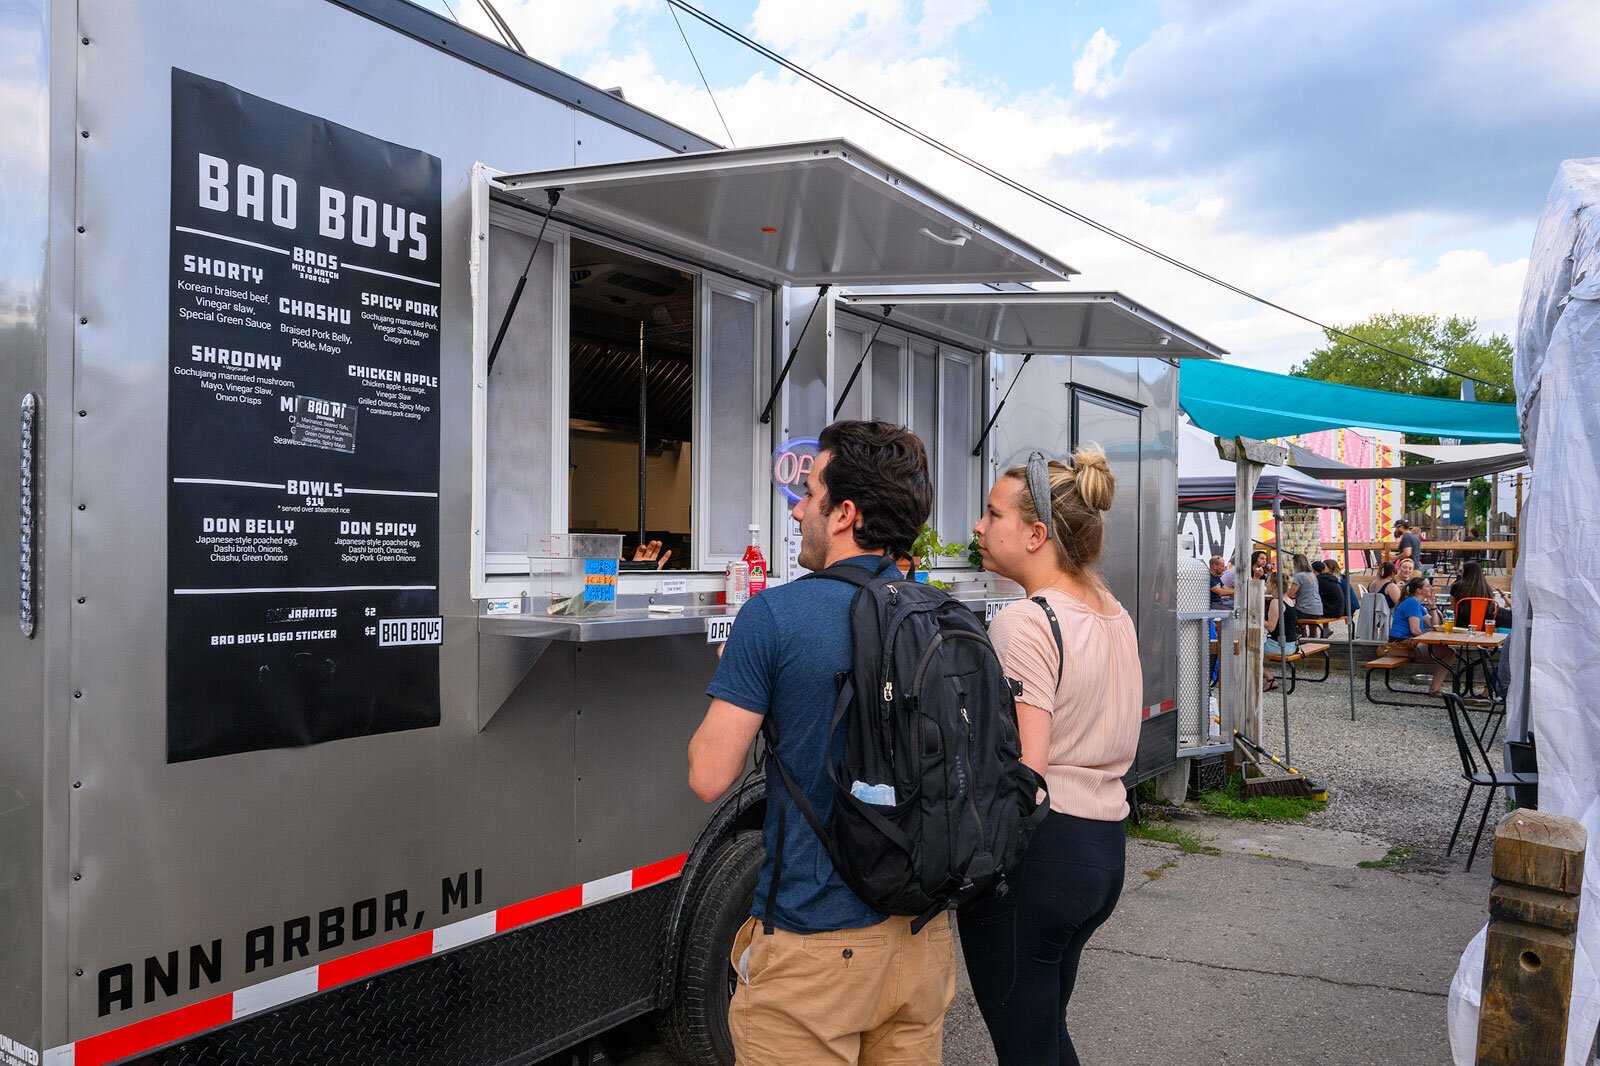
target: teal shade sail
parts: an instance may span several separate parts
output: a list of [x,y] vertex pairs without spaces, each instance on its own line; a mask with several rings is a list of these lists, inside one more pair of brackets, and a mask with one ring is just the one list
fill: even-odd
[[1267,439],[1327,429],[1346,428],[1389,430],[1420,435],[1458,438],[1465,442],[1519,442],[1521,436],[1514,405],[1463,401],[1395,393],[1278,374],[1218,362],[1186,361],[1180,369],[1180,404],[1196,424],[1219,437]]

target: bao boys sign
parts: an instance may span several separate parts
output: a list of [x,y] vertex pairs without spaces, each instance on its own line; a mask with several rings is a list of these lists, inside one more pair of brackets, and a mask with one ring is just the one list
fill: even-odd
[[440,719],[439,666],[440,248],[441,167],[437,158],[250,95],[224,84],[174,69],[172,99],[168,464],[168,760],[179,761],[437,725]]

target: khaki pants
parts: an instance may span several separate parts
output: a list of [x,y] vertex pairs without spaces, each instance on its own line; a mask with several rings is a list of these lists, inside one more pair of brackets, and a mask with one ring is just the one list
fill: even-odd
[[909,917],[895,916],[871,927],[801,935],[778,929],[766,936],[755,918],[748,919],[735,938],[731,961],[737,970],[748,946],[747,976],[738,980],[730,1009],[730,1029],[739,1066],[923,1066],[940,1062],[944,1017],[955,992],[954,952],[949,914],[943,912],[912,936]]

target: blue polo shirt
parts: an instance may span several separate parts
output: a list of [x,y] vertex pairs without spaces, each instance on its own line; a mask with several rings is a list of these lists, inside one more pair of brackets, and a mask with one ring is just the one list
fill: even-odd
[[[854,665],[848,612],[857,587],[831,579],[808,579],[768,588],[742,606],[707,694],[758,714],[773,714],[779,737],[778,754],[825,825],[833,809],[832,786],[827,772],[828,734],[836,696],[836,678]],[[862,902],[839,878],[819,838],[795,805],[779,775],[768,774],[764,840],[766,850],[751,914],[765,916],[776,846],[779,803],[786,807],[783,863],[773,908],[773,924],[790,932],[803,934],[876,925],[886,918]],[[866,555],[845,561],[876,570],[884,557]],[[833,759],[842,756],[846,731],[842,728],[834,741]]]

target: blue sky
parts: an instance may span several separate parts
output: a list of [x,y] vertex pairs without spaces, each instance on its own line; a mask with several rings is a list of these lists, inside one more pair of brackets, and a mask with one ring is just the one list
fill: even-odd
[[[1343,324],[1390,310],[1475,316],[1485,330],[1511,331],[1534,227],[1559,160],[1600,153],[1599,5],[1589,0],[1541,0],[1513,5],[1481,0],[1350,0],[1322,4],[1277,0],[1043,3],[1026,0],[704,0],[709,13],[911,123],[1096,218],[1318,319]],[[1317,331],[1166,267],[1023,199],[802,84],[687,16],[679,16],[740,145],[845,135],[1085,271],[1075,287],[1122,289],[1232,350],[1240,363],[1284,370],[1322,340]],[[727,139],[663,0],[589,0],[579,7],[536,0],[496,0],[530,53],[718,140]],[[466,25],[488,31],[474,0],[449,0]]]

